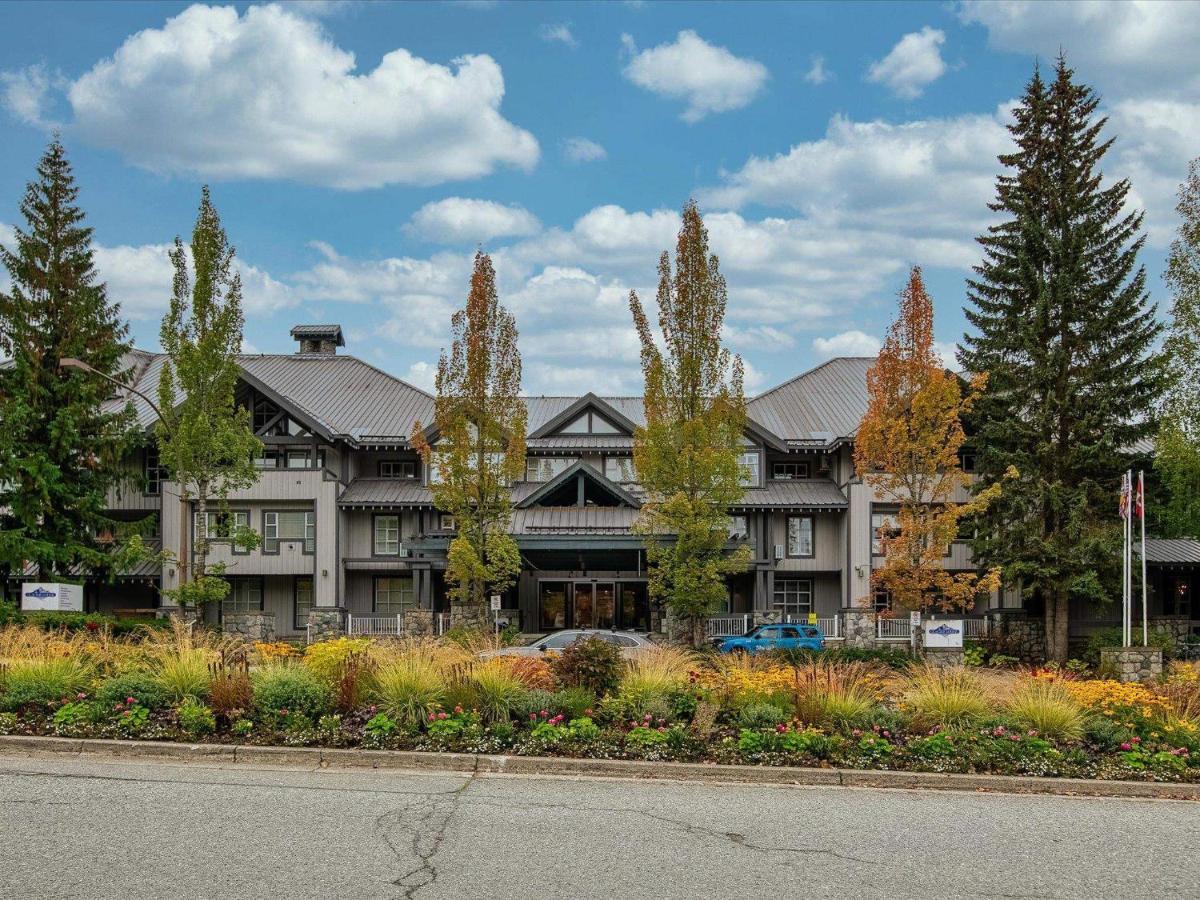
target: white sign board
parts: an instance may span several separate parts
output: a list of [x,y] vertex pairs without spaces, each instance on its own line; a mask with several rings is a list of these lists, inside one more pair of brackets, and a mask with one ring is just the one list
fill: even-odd
[[83,589],[81,585],[56,583],[23,583],[21,594],[21,610],[26,611],[83,611]]
[[921,615],[920,611],[913,610],[915,611],[910,611],[910,626],[915,629],[920,627],[921,619]]
[[501,595],[491,595],[490,602],[490,606],[491,610],[497,612],[501,610],[501,601],[502,603]]
[[924,646],[928,648],[959,648],[963,647],[964,625],[963,620],[937,620],[924,623]]

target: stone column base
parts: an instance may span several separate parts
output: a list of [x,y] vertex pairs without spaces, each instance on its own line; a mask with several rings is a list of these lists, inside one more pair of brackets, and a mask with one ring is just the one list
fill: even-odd
[[1161,676],[1163,672],[1162,649],[1150,647],[1114,647],[1100,649],[1101,667],[1115,669],[1118,679],[1123,682],[1145,682],[1153,680]]
[[309,610],[307,622],[309,641],[314,642],[339,637],[345,633],[345,610],[340,607],[313,607]]
[[223,617],[222,628],[226,633],[237,634],[249,641],[260,642],[273,642],[276,634],[275,623],[275,614],[266,612],[243,614],[228,614]]
[[403,625],[405,635],[415,637],[428,637],[436,635],[435,622],[435,614],[432,610],[416,608],[407,610],[404,615]]
[[844,637],[844,647],[872,648],[877,645],[877,614],[873,609],[851,608],[842,611],[843,624],[842,633]]
[[472,629],[491,629],[493,625],[492,611],[484,606],[476,604],[452,603],[450,610],[450,627],[462,627]]
[[938,667],[955,667],[964,665],[964,650],[960,648],[925,648],[922,652],[922,657],[926,663]]

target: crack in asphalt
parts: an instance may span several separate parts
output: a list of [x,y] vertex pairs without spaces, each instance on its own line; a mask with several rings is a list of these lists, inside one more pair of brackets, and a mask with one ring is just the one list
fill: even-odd
[[[424,793],[425,801],[418,804],[407,804],[382,814],[375,820],[375,830],[399,862],[410,858],[417,863],[391,882],[401,889],[404,900],[412,900],[421,889],[434,885],[441,872],[434,861],[444,841],[446,833],[466,791],[477,778],[478,766],[469,773],[458,773],[465,779],[462,785],[450,791]],[[398,829],[409,832],[408,846],[398,846],[391,833]]]

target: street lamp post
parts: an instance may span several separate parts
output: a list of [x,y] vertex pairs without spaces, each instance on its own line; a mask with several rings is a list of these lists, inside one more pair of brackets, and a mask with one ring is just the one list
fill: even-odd
[[[65,357],[59,360],[59,369],[73,369],[86,372],[99,377],[106,381],[143,399],[154,412],[168,434],[172,433],[171,426],[161,409],[153,399],[144,393],[99,370],[77,358]],[[187,507],[181,486],[179,494],[180,504],[180,526],[179,551],[176,563],[179,570],[179,584],[185,581],[187,570],[186,555]]]

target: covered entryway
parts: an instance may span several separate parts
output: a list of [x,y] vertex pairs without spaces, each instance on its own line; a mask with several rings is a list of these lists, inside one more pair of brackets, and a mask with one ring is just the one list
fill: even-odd
[[569,628],[629,629],[643,631],[650,630],[650,613],[645,580],[615,574],[608,577],[584,578],[554,577],[540,578],[537,582],[537,630],[543,632]]

